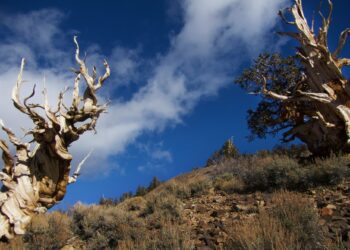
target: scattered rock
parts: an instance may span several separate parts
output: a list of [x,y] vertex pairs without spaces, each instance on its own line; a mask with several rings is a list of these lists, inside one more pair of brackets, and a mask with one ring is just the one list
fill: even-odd
[[223,217],[223,215],[227,212],[224,210],[217,210],[213,211],[210,215],[210,216],[215,217]]
[[209,210],[207,206],[200,204],[198,204],[195,208],[196,212],[203,213],[208,212],[208,210]]
[[265,201],[263,200],[257,200],[256,202],[256,206],[259,207],[264,207],[265,205]]
[[[235,194],[227,194],[218,192],[214,192],[203,196],[190,198],[184,207],[187,214],[187,218],[190,218],[189,222],[193,228],[191,234],[193,239],[197,239],[195,243],[195,249],[223,249],[224,244],[228,237],[227,228],[241,221],[247,221],[253,219],[260,210],[268,210],[274,207],[271,193],[257,193],[245,195]],[[345,249],[350,249],[350,195],[349,182],[340,187],[324,188],[316,188],[303,193],[309,200],[314,203],[314,207],[319,211],[320,218],[318,223],[326,238],[335,241],[340,240]]]
[[336,206],[332,204],[329,204],[325,207],[332,210],[336,210]]
[[234,210],[232,211],[238,212],[247,211],[251,208],[248,206],[244,205],[234,204],[232,208]]

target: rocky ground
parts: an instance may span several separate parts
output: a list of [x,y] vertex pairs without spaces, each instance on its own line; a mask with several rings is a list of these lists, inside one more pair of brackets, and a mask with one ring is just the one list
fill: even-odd
[[[188,219],[187,222],[190,226],[191,230],[191,238],[196,239],[195,244],[196,249],[221,249],[229,234],[226,229],[235,223],[244,221],[254,217],[263,209],[271,209],[274,205],[271,199],[271,193],[235,194],[226,194],[222,192],[216,192],[212,189],[209,195],[191,198],[185,202],[184,217]],[[345,182],[335,187],[329,188],[318,188],[306,191],[303,195],[313,203],[319,214],[319,224],[322,228],[327,238],[331,238],[335,241],[342,241],[342,246],[350,250],[350,182]]]
[[336,241],[341,241],[344,246],[348,249],[350,249],[350,183],[346,182],[334,188],[330,189],[322,189],[322,188],[310,191],[310,199],[314,199],[315,206],[317,206],[320,216],[319,224],[321,225],[326,235]]

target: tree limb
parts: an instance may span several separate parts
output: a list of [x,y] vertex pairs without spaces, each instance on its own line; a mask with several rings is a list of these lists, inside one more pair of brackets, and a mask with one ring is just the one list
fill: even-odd
[[335,51],[333,52],[332,56],[335,60],[336,59],[343,48],[346,42],[348,36],[350,32],[350,28],[348,28],[341,32],[341,34],[339,40],[338,45]]
[[78,165],[76,170],[73,175],[69,177],[69,181],[68,182],[69,184],[74,183],[78,180],[77,179],[80,174],[81,168],[85,162],[90,156],[93,151],[94,150],[91,150]]
[[262,92],[261,90],[262,94],[263,94],[274,99],[284,101],[289,99],[290,97],[285,95],[281,95],[267,89],[266,84],[267,86],[267,80],[265,76],[262,76]]

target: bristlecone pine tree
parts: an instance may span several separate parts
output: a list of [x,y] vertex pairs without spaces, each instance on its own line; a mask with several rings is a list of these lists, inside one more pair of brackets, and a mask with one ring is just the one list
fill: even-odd
[[283,140],[287,142],[298,138],[305,143],[314,155],[325,155],[331,152],[350,152],[350,84],[342,72],[343,67],[350,65],[350,59],[340,57],[340,53],[344,47],[350,28],[343,31],[340,36],[337,48],[332,53],[328,46],[327,38],[332,16],[332,2],[329,0],[329,13],[325,18],[321,13],[322,24],[318,31],[314,31],[314,20],[309,24],[306,19],[303,10],[301,0],[295,0],[294,6],[287,9],[294,20],[288,21],[283,10],[279,13],[283,21],[297,29],[293,32],[280,32],[280,34],[294,38],[299,44],[295,58],[282,58],[276,55],[261,55],[255,64],[254,74],[250,74],[254,70],[246,71],[237,81],[244,89],[254,89],[254,94],[261,94],[263,98],[256,111],[250,111],[248,124],[256,135],[261,136],[268,131],[273,133],[284,129],[288,132],[283,133]]
[[[72,155],[68,151],[68,146],[73,142],[79,139],[80,135],[89,130],[94,130],[97,120],[101,113],[105,112],[107,105],[99,105],[97,101],[96,92],[110,75],[110,69],[108,63],[104,62],[106,71],[103,76],[97,77],[95,66],[90,76],[84,61],[79,57],[79,47],[75,36],[76,49],[75,59],[80,68],[75,70],[76,74],[73,91],[73,99],[70,107],[65,106],[63,102],[64,91],[59,94],[57,107],[53,110],[49,107],[46,88],[44,91],[45,101],[44,105],[28,103],[29,99],[35,95],[35,86],[32,93],[21,102],[19,94],[22,83],[22,76],[25,63],[23,58],[17,81],[12,91],[12,100],[15,107],[20,111],[30,117],[35,127],[26,133],[32,136],[36,146],[30,151],[30,144],[22,142],[14,133],[1,122],[1,128],[8,136],[10,142],[15,146],[16,152],[15,158],[11,153],[5,141],[0,140],[0,147],[3,152],[2,156],[4,163],[3,169],[0,173],[0,178],[3,184],[0,194],[0,237],[10,239],[15,234],[24,234],[26,226],[30,221],[33,214],[45,212],[49,208],[55,205],[58,201],[62,200],[66,192],[67,185],[76,181],[81,167],[86,158],[78,165],[76,171],[70,176]],[[80,81],[82,76],[87,84],[83,97],[79,96]],[[38,113],[38,108],[44,111]]]
[[224,160],[231,159],[233,159],[239,157],[240,153],[236,146],[234,145],[233,140],[231,137],[230,139],[228,139],[220,149],[214,152],[212,156],[207,160],[206,166],[214,165],[219,163]]

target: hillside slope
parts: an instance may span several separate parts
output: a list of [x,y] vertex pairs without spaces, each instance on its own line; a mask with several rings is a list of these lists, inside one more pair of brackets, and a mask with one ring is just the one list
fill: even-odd
[[145,194],[128,198],[121,202],[103,202],[103,205],[90,205],[76,204],[69,212],[54,212],[47,215],[39,215],[33,220],[25,237],[19,237],[9,243],[2,243],[3,249],[350,249],[350,180],[349,159],[344,156],[334,156],[327,159],[318,159],[301,163],[289,152],[264,152],[254,155],[237,155],[217,158],[207,166],[177,177],[161,184]]

